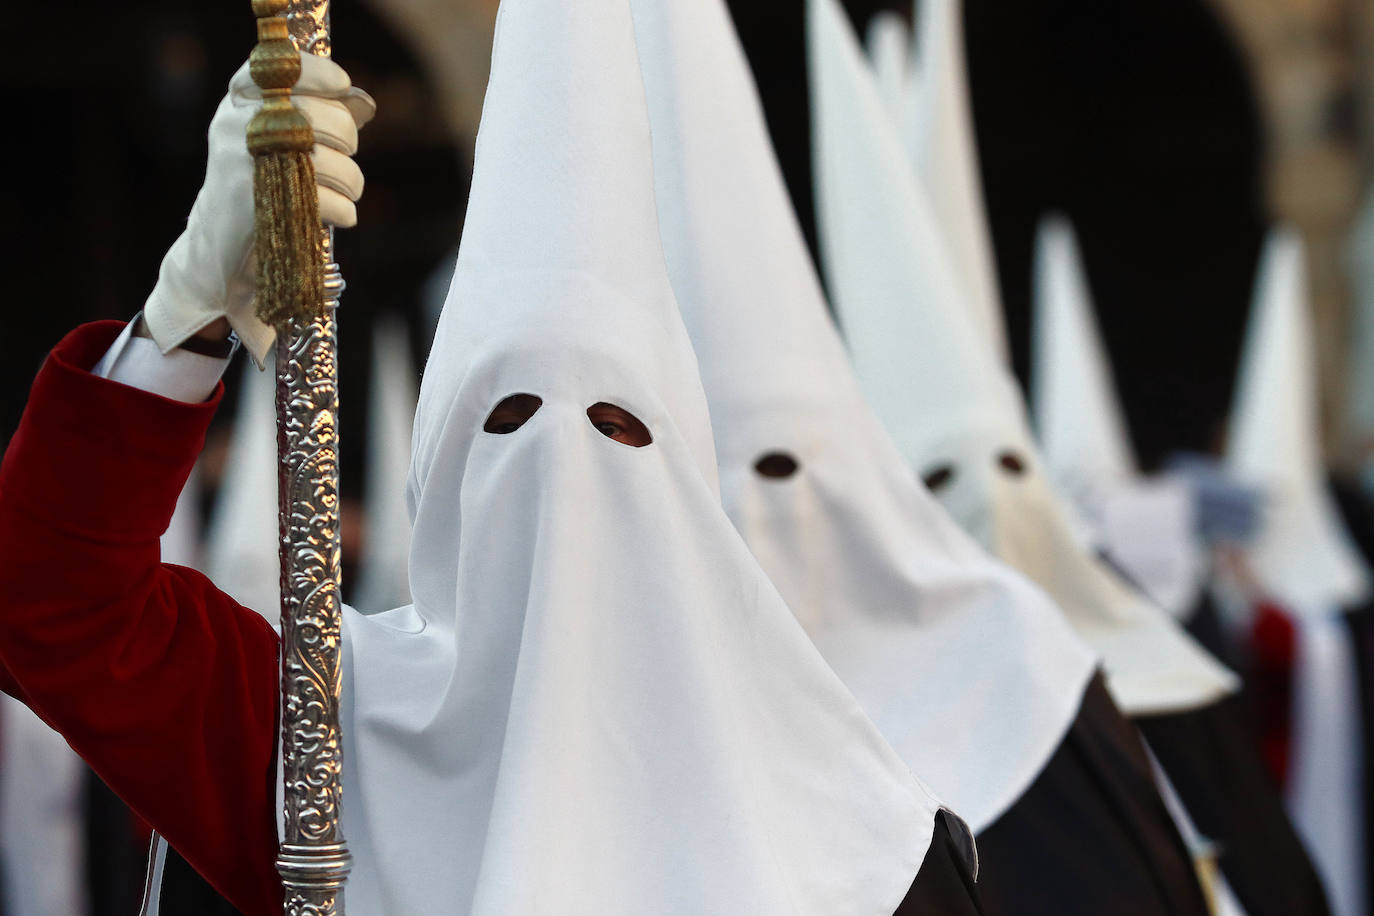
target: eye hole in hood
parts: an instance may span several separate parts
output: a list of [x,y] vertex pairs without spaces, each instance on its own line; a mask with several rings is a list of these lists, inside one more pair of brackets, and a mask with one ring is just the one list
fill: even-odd
[[636,417],[628,411],[616,405],[606,402],[598,402],[587,409],[586,413],[593,427],[607,437],[623,444],[638,448],[651,444],[653,440],[646,426]]
[[1003,469],[1008,472],[1013,476],[1019,476],[1025,473],[1027,469],[1025,460],[1013,450],[1003,450],[997,457],[997,464]]
[[542,399],[534,395],[526,393],[518,393],[507,396],[495,406],[484,423],[483,430],[488,433],[504,435],[516,432],[542,405]]
[[941,464],[924,473],[921,478],[929,491],[935,492],[949,484],[955,477],[955,468],[949,464]]
[[754,469],[762,476],[775,479],[785,479],[791,477],[800,468],[799,464],[793,456],[785,452],[777,451],[765,453],[755,462]]

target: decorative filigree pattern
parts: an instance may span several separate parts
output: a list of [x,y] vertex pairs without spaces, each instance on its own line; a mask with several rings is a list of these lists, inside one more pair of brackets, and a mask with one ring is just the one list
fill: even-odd
[[[317,908],[298,912],[343,913],[331,898],[347,876],[349,859],[341,831],[342,759],[338,706],[341,681],[340,563],[336,335],[334,317],[337,300],[331,298],[322,317],[280,336],[276,352],[281,550],[282,556],[282,757],[285,783],[284,844],[278,865],[287,889],[288,913],[294,899]],[[343,286],[335,265],[329,264],[335,293]]]
[[[344,916],[343,889],[351,863],[341,827],[342,749],[338,711],[341,683],[340,524],[337,408],[338,378],[335,312],[345,283],[333,258],[332,231],[321,229],[320,254],[325,263],[325,306],[321,317],[279,333],[276,351],[282,616],[282,756],[284,776],[284,840],[276,864],[284,882],[286,916]],[[290,0],[286,14],[292,40],[300,50],[323,56],[330,56],[329,0]]]
[[320,56],[329,57],[332,49],[329,18],[330,0],[290,0],[286,15],[292,40],[300,50]]

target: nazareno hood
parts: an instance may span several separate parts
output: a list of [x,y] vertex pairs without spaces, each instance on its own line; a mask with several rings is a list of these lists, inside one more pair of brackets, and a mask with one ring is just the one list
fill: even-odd
[[1371,575],[1353,543],[1327,490],[1320,437],[1316,360],[1301,238],[1289,227],[1272,229],[1262,251],[1228,434],[1225,464],[1238,480],[1258,487],[1263,497],[1258,535],[1247,549],[1250,570],[1264,590],[1299,615],[1336,613],[1369,598]]
[[976,829],[987,826],[1015,800],[1041,770],[1075,715],[1095,660],[1040,592],[977,548],[928,495],[905,464],[865,402],[834,327],[775,159],[748,65],[721,0],[632,0],[652,127],[659,216],[669,274],[698,357],[719,455],[722,498],[731,518],[814,642],[908,765]]
[[833,0],[813,0],[811,73],[819,232],[823,265],[861,386],[914,473],[922,475],[951,515],[984,546],[1048,591],[1080,636],[1101,655],[1114,699],[1129,714],[1179,711],[1206,705],[1235,689],[1235,677],[1195,644],[1166,613],[1120,580],[1087,546],[1069,508],[1044,475],[1017,385],[993,347],[961,287],[941,229],[875,91],[853,35]]

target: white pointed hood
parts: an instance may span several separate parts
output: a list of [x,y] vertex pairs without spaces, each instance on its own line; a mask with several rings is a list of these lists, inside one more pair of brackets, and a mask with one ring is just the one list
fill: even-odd
[[1072,227],[1062,214],[1043,218],[1037,232],[1033,275],[1032,398],[1035,428],[1045,461],[1062,487],[1110,488],[1128,482],[1139,473],[1095,317],[1089,287]]
[[368,471],[365,486],[365,538],[356,597],[353,603],[358,607],[377,610],[396,607],[410,602],[407,567],[410,544],[410,522],[403,497],[409,468],[413,418],[416,404],[415,373],[409,354],[409,343],[405,325],[397,319],[383,321],[374,329],[372,386],[370,394],[367,465]]
[[1010,358],[995,257],[986,210],[975,135],[965,53],[962,0],[916,0],[915,63],[906,97],[909,107],[902,124],[904,138],[955,269],[955,273],[983,335],[1004,362]]
[[1037,231],[1033,283],[1032,366],[1032,406],[1038,442],[1051,477],[1091,526],[1095,540],[1144,592],[1178,618],[1192,612],[1206,576],[1206,556],[1195,534],[1195,511],[1191,489],[1183,481],[1164,477],[1144,478],[1139,471],[1112,376],[1110,363],[1098,328],[1088,282],[1072,227],[1065,216],[1054,214],[1043,218]]
[[[721,0],[633,0],[652,129],[660,220],[670,275],[698,356],[717,440],[723,502],[732,519],[815,643],[909,766],[977,830],[988,825],[1025,790],[1056,747],[1073,718],[1096,661],[1038,591],[979,551],[925,493],[864,403],[825,304],[776,161],[744,55]],[[788,478],[764,477],[754,466],[768,454],[783,454],[800,466]]]
[[207,530],[204,571],[220,588],[244,606],[256,611],[276,627],[280,614],[280,562],[278,547],[277,449],[275,407],[275,375],[269,361],[268,369],[261,371],[244,359],[232,437]]
[[905,18],[894,10],[879,10],[870,18],[866,35],[866,48],[884,101],[893,118],[898,119],[907,117],[914,103],[912,97],[918,90],[912,55],[914,48],[912,31]]
[[[925,856],[938,804],[912,776],[809,642],[720,509],[705,398],[663,261],[654,207],[649,132],[628,0],[505,0],[500,9],[465,230],[453,282],[421,386],[409,488],[414,523],[410,567],[414,607],[345,618],[345,825],[355,861],[348,904],[359,913],[774,914],[878,914],[896,910]],[[653,437],[639,449],[605,437],[589,420],[587,408],[604,400],[634,413]],[[514,392],[543,400],[526,422],[483,431],[491,409]]]
[[862,386],[912,468],[930,481],[937,496],[958,521],[1003,560],[1020,569],[1051,594],[1079,634],[1102,656],[1113,697],[1128,713],[1157,712],[1196,707],[1232,690],[1235,678],[1201,650],[1163,612],[1127,588],[1075,539],[1068,513],[1045,479],[1028,431],[1024,407],[1015,383],[977,328],[953,279],[927,200],[911,176],[895,133],[882,115],[871,78],[861,65],[854,36],[832,0],[817,3],[812,32],[813,133],[816,144],[818,223],[822,254],[835,302]]
[[1301,238],[1287,227],[1272,230],[1262,251],[1228,435],[1226,464],[1240,481],[1262,488],[1260,532],[1248,550],[1250,568],[1261,586],[1295,613],[1326,615],[1368,598],[1371,577],[1344,527],[1326,487],[1319,427],[1317,373]]

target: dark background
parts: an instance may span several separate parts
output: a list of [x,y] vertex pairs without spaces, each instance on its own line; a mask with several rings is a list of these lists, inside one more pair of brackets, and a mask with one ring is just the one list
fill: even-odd
[[[1077,226],[1101,324],[1140,459],[1149,468],[1174,449],[1207,450],[1217,445],[1225,420],[1261,236],[1267,221],[1262,205],[1260,116],[1236,43],[1203,0],[1032,0],[1020,3],[965,0],[965,32],[978,147],[1015,367],[1024,383],[1029,370],[1030,267],[1035,223],[1048,209],[1066,211]],[[776,148],[815,254],[801,2],[782,14],[777,5],[734,0],[732,10],[763,95]],[[860,37],[874,12],[911,6],[886,0],[846,0]]]
[[[1260,119],[1236,44],[1203,0],[1031,0],[1021,3],[966,0],[966,28],[977,139],[1017,370],[1026,373],[1029,265],[1034,222],[1047,208],[1065,209],[1075,220],[1137,447],[1148,465],[1175,448],[1206,449],[1216,442],[1224,418],[1262,228]],[[9,175],[0,212],[7,314],[0,342],[0,448],[13,431],[34,371],[56,338],[82,320],[131,316],[153,284],[161,256],[178,232],[203,177],[206,127],[227,81],[254,42],[247,0],[182,5],[65,3],[30,5],[8,13],[15,40],[0,59],[0,85],[9,104]],[[345,488],[356,492],[363,436],[347,434],[366,425],[367,333],[379,313],[417,316],[420,287],[458,240],[469,169],[465,150],[441,132],[433,94],[404,46],[357,0],[337,0],[334,11],[350,37],[338,52],[355,81],[380,98],[380,118],[365,131],[359,161],[369,182],[357,229],[341,234],[338,246],[348,285],[341,317]],[[768,110],[770,128],[800,216],[814,244],[801,0],[733,0],[731,6]],[[860,30],[885,0],[848,0],[851,16]]]
[[[179,233],[204,177],[207,127],[229,81],[255,43],[255,26],[248,0],[188,3],[57,3],[13,11],[15,32],[35,39],[0,57],[0,85],[10,106],[10,177],[2,191],[0,246],[6,260],[4,294],[8,312],[0,338],[0,449],[14,431],[33,375],[50,347],[75,324],[98,318],[128,318],[140,309],[156,278],[162,256]],[[433,95],[408,52],[383,24],[358,2],[336,1],[333,9],[352,37],[340,55],[352,78],[379,99],[379,117],[366,129],[358,160],[368,182],[356,229],[338,233],[336,245],[347,283],[339,323],[342,360],[340,421],[345,430],[365,429],[370,361],[369,331],[380,314],[399,313],[416,329],[416,352],[427,352],[418,317],[421,287],[457,243],[470,169],[465,153],[442,131]],[[347,494],[358,494],[365,437],[344,433],[343,480]],[[237,386],[231,383],[209,447],[221,446]],[[72,52],[60,55],[41,41],[58,27],[66,31]]]

